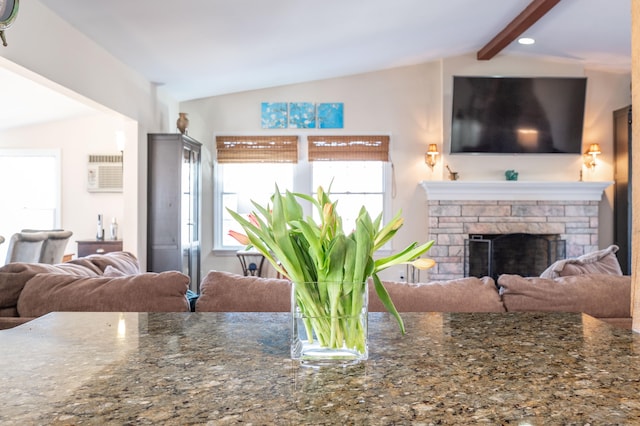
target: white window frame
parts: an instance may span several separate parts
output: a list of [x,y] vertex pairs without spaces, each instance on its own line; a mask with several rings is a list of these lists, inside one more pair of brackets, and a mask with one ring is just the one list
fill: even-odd
[[[54,197],[53,228],[61,228],[61,207],[62,203],[61,180],[61,149],[0,149],[0,157],[52,157],[54,160],[54,174],[53,179],[55,180],[54,189]],[[6,246],[0,255],[0,265],[4,260],[4,253],[6,253]],[[3,235],[7,241],[12,235]],[[21,230],[16,228],[15,232],[19,232]],[[4,200],[8,203],[12,202],[9,200]]]
[[[214,218],[213,223],[213,246],[212,251],[214,254],[227,255],[234,255],[239,250],[244,247],[240,245],[236,246],[222,246],[223,236],[222,224],[223,210],[222,199],[223,177],[220,165],[216,162],[214,153],[213,172],[213,214]],[[300,136],[298,141],[305,141],[299,144],[298,151],[298,163],[293,164],[293,171],[294,175],[293,180],[294,186],[293,191],[312,195],[315,190],[312,186],[312,169],[313,165],[307,159],[307,149],[306,136]],[[383,222],[386,223],[392,218],[394,212],[391,212],[392,198],[392,175],[393,171],[391,162],[384,162],[383,167]],[[304,213],[307,215],[312,215],[311,206],[303,204]],[[379,251],[384,252],[390,251],[392,246],[390,245]]]

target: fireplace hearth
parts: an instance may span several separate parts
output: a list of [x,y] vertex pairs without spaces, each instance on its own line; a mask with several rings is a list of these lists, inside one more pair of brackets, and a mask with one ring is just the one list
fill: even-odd
[[489,276],[497,280],[500,274],[517,274],[523,276],[539,276],[551,263],[566,257],[566,242],[557,234],[544,234],[512,233],[510,234],[472,234],[465,242],[465,276],[474,276],[478,277]]
[[597,250],[599,246],[599,207],[602,200],[603,190],[614,182],[604,182],[500,181],[422,181],[427,197],[428,238],[436,241],[428,254],[437,264],[419,279],[427,281],[440,281],[460,278],[465,275],[465,242],[472,235],[490,235],[523,233],[541,235],[559,235],[560,239],[566,241],[565,257],[575,257]]

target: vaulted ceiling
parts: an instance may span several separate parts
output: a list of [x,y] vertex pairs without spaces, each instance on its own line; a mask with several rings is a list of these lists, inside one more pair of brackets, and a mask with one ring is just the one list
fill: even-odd
[[[532,55],[582,63],[586,66],[629,73],[631,64],[631,0],[366,0],[327,0],[320,2],[293,0],[194,0],[175,3],[153,0],[42,0],[43,4],[150,81],[161,84],[177,101],[343,76],[414,64],[462,54],[497,55]],[[0,129],[91,113],[90,108],[0,68],[0,92],[7,110],[0,110]],[[522,33],[538,40],[533,46],[523,46],[509,40]],[[538,9],[518,21],[519,14],[531,7]],[[495,36],[502,36],[504,43],[491,44]]]
[[630,70],[631,0],[393,0],[328,0],[314,2],[295,0],[193,0],[182,2],[169,2],[153,0],[43,0],[46,6],[151,81],[159,83],[179,101],[235,92],[336,77],[419,63],[446,57],[477,52],[533,2],[554,7],[523,33],[538,40],[532,47],[510,42],[500,54],[534,55],[582,62],[588,66],[616,70]]

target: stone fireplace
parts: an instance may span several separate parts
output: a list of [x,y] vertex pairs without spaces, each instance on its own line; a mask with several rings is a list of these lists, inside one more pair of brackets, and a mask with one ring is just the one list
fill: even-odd
[[511,234],[471,234],[465,242],[464,269],[464,275],[478,277],[489,276],[496,279],[502,274],[516,274],[527,277],[532,276],[539,276],[550,264],[566,257],[566,241],[562,240],[558,234],[509,233]]
[[603,191],[613,182],[537,182],[515,181],[476,182],[454,181],[422,181],[422,185],[426,192],[429,230],[429,238],[436,242],[427,254],[436,261],[436,266],[428,272],[428,281],[461,278],[465,275],[465,241],[472,235],[528,233],[543,235],[556,235],[566,242],[565,252],[567,257],[574,257],[598,249],[598,222],[599,206]]

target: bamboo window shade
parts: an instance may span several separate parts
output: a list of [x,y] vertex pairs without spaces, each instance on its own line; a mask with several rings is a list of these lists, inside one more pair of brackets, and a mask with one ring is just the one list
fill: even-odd
[[297,163],[298,159],[298,136],[216,136],[217,163]]
[[368,135],[366,136],[307,136],[309,161],[389,161],[389,135]]

